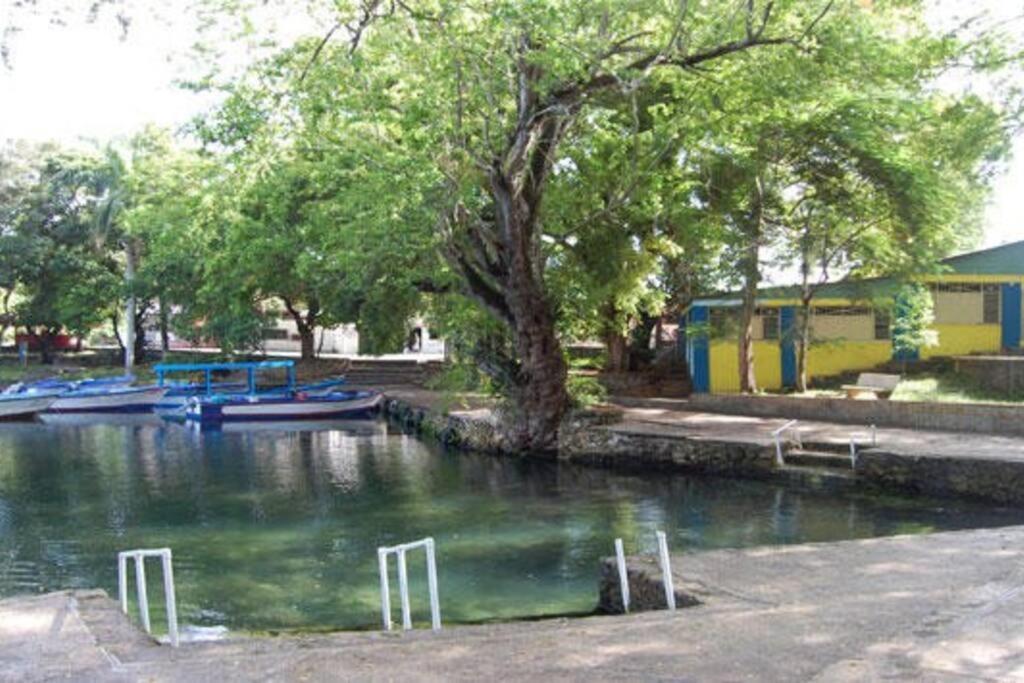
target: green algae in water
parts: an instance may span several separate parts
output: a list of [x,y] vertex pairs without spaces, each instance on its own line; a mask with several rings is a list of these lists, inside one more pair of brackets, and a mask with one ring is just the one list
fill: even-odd
[[[595,606],[600,558],[613,553],[613,539],[623,537],[628,552],[654,551],[654,529],[667,530],[673,551],[824,541],[1018,523],[1022,513],[959,502],[784,487],[764,482],[655,474],[644,476],[544,462],[445,452],[375,422],[277,426],[203,433],[147,417],[104,423],[62,419],[53,424],[0,424],[0,596],[73,588],[101,588],[116,594],[116,552],[134,547],[172,547],[181,622],[251,631],[378,628],[380,616],[376,548],[432,535],[437,543],[442,616],[447,624],[587,612]],[[414,616],[421,625],[429,620],[422,554],[409,556]],[[163,618],[159,570],[154,563],[148,573],[154,626],[159,629]]]

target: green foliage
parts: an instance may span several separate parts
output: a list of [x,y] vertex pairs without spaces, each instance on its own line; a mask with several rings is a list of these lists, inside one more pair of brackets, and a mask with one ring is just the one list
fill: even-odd
[[606,388],[600,383],[596,377],[585,375],[571,374],[567,383],[567,387],[573,406],[579,408],[583,408],[605,402],[608,396]]
[[927,286],[917,283],[911,283],[902,287],[896,297],[891,334],[893,347],[897,356],[908,357],[917,353],[920,349],[938,345],[938,332],[933,329],[934,317],[933,301]]

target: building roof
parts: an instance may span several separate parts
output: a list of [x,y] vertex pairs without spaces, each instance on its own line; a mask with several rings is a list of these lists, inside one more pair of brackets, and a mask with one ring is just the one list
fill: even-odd
[[[945,267],[945,274],[1024,276],[1024,240],[995,247],[962,254],[944,259],[940,263]],[[822,285],[815,292],[815,299],[869,300],[893,293],[899,282],[889,276],[875,278],[847,279]],[[694,299],[693,303],[717,307],[740,305],[742,298],[742,290],[712,293]],[[758,300],[765,301],[799,299],[801,292],[799,285],[758,288]]]
[[1024,275],[1024,241],[1018,241],[990,248],[972,252],[944,259],[942,263],[950,267],[953,272],[960,274],[993,275]]

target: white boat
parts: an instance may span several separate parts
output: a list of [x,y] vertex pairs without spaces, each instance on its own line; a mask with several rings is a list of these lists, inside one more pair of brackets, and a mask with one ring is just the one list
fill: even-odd
[[370,391],[331,392],[321,396],[304,396],[300,394],[288,397],[244,396],[212,396],[193,399],[186,408],[186,419],[204,422],[273,420],[318,420],[362,417],[372,415],[378,408],[382,400],[381,394]]
[[158,404],[168,389],[164,387],[151,386],[141,387],[118,386],[98,389],[73,390],[63,394],[50,404],[49,411],[58,413],[79,412],[150,412]]
[[46,410],[58,399],[60,392],[29,392],[0,395],[0,419],[12,419],[28,417]]

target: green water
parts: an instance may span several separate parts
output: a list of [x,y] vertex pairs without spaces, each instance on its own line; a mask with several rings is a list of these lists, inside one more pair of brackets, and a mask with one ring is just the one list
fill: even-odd
[[[172,547],[181,622],[243,630],[377,627],[379,604],[376,547],[432,535],[437,543],[443,619],[449,622],[587,612],[595,606],[599,559],[613,552],[613,538],[624,537],[627,552],[654,550],[654,529],[666,530],[673,550],[835,540],[1021,522],[1021,512],[924,499],[804,490],[751,481],[655,474],[641,476],[541,462],[443,452],[378,422],[307,425],[295,429],[203,433],[152,418],[137,418],[121,423],[0,424],[0,596],[72,588],[100,587],[116,595],[116,551],[135,547]],[[413,558],[410,565],[415,616],[422,621],[427,614],[422,560]],[[160,576],[155,563],[149,573],[155,625],[159,620]]]

